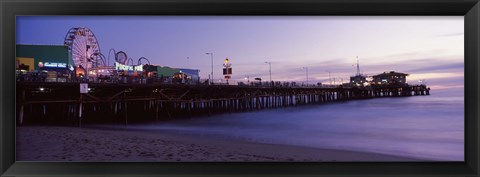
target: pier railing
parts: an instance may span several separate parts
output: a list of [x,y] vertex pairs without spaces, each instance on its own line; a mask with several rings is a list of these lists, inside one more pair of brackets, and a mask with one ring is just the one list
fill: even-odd
[[17,124],[60,124],[79,125],[87,123],[113,123],[126,124],[139,122],[168,120],[182,118],[192,118],[215,114],[250,111],[273,108],[277,108],[310,104],[322,104],[331,102],[384,97],[398,97],[422,95],[429,95],[429,88],[424,85],[412,85],[380,86],[348,88],[337,87],[333,88],[313,87],[261,87],[218,85],[162,85],[149,84],[145,85],[88,83],[89,89],[88,93],[81,94],[79,83],[41,83],[18,82],[17,87]]

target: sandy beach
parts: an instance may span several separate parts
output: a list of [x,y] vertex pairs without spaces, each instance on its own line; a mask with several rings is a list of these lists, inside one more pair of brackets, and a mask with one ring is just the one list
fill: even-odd
[[71,161],[104,162],[118,161],[123,162],[142,161],[153,162],[157,161],[208,162],[232,162],[236,161],[275,162],[293,161],[297,162],[340,161],[419,161],[416,159],[380,154],[338,150],[323,149],[294,146],[253,143],[244,141],[207,137],[202,137],[159,132],[124,130],[117,130],[94,128],[62,127],[53,126],[23,126],[17,128],[17,161]]

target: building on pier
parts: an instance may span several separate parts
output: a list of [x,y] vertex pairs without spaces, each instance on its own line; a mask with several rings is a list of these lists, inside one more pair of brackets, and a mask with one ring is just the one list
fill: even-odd
[[356,76],[351,76],[350,79],[350,85],[354,87],[360,87],[369,85],[369,82],[367,80],[367,76],[363,75],[354,75]]
[[167,83],[177,83],[192,84],[196,84],[200,81],[199,72],[201,72],[197,69],[176,68],[172,68],[167,66],[153,65],[144,65],[143,68],[144,77],[148,78],[154,82]]
[[72,56],[67,47],[62,45],[34,45],[16,44],[16,69],[18,74],[17,78],[21,80],[34,80],[53,81],[57,82],[66,81],[70,77],[74,70]]
[[27,66],[29,71],[38,70],[49,68],[65,68],[65,69],[73,64],[73,61],[67,47],[62,45],[32,45],[16,44],[16,60],[19,65],[23,64]]
[[180,74],[184,80],[185,83],[190,83],[195,84],[200,82],[200,79],[199,74],[200,70],[196,69],[193,69],[179,68],[179,73],[176,74]]
[[372,76],[373,80],[372,79],[372,84],[379,85],[402,85],[407,84],[406,79],[406,78],[409,74],[392,71],[388,72],[384,72],[380,74]]

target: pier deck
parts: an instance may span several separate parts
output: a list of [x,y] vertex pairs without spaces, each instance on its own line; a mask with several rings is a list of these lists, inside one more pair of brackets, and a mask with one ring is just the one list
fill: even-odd
[[355,88],[295,87],[259,87],[224,85],[191,85],[169,84],[111,84],[89,83],[90,93],[80,94],[80,88],[79,83],[17,82],[17,89],[17,125],[26,124],[58,124],[79,125],[87,123],[113,123],[126,124],[138,122],[170,120],[180,118],[185,118],[222,113],[237,112],[312,104],[321,104],[330,102],[385,97],[395,97],[425,95],[429,95],[429,88],[424,85],[383,86]]

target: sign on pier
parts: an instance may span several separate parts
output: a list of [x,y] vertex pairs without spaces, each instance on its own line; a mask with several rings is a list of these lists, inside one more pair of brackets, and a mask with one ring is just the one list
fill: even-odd
[[88,83],[80,83],[80,93],[88,93]]

